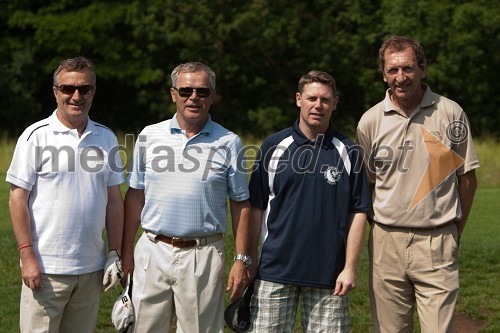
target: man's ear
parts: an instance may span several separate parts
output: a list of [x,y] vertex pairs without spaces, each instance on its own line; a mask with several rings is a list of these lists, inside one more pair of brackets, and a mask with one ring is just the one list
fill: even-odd
[[177,102],[176,101],[175,90],[172,88],[170,88],[170,92],[173,103]]
[[421,78],[424,79],[426,76],[427,70],[427,66],[423,66],[425,67],[421,68],[422,72],[422,74]]
[[56,103],[58,98],[57,92],[58,94],[58,90],[56,86],[53,86],[53,90],[54,96],[56,100]]
[[388,82],[385,75],[383,71],[381,73],[383,77],[383,81],[387,83]]

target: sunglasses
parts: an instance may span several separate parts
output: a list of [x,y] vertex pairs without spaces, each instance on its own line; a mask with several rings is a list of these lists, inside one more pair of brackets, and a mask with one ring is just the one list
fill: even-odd
[[173,87],[173,89],[177,91],[181,97],[190,97],[193,93],[193,91],[196,91],[198,97],[203,98],[209,97],[211,93],[211,89],[209,88],[201,88],[183,87],[179,88]]
[[94,85],[80,85],[82,86],[66,85],[63,84],[55,87],[64,94],[73,95],[76,90],[78,90],[81,95],[85,95],[89,93],[90,91],[94,89]]

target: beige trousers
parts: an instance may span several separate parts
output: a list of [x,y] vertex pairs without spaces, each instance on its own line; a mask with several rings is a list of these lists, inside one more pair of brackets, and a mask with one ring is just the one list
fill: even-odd
[[81,275],[60,275],[42,274],[42,286],[38,289],[32,290],[23,284],[21,293],[20,314],[20,331],[24,333],[45,332],[53,333],[78,332],[86,333],[95,332],[98,315],[98,311],[102,287],[103,270]]
[[171,323],[174,311],[177,319],[177,332],[192,333],[201,332],[222,333],[224,325],[223,319],[224,305],[224,239],[204,246],[180,249],[162,242],[152,242],[144,232],[136,245],[134,254],[135,264],[133,277],[132,298],[136,316],[135,331],[139,333],[154,332],[170,332]]
[[375,332],[393,333],[402,332],[413,332],[413,312],[416,303],[422,333],[437,333],[452,332],[453,316],[459,288],[458,255],[458,235],[456,225],[451,224],[435,229],[411,229],[390,227],[379,224],[373,222],[370,234],[369,244],[370,260],[370,293],[373,322]]

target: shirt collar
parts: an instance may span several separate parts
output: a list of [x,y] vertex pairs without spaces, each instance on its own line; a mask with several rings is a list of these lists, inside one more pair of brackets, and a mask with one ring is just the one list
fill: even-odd
[[[71,131],[74,129],[71,129],[66,126],[61,122],[57,116],[56,111],[57,113],[57,108],[51,115],[49,118],[49,123],[51,127],[54,132],[62,133],[66,133]],[[99,130],[97,126],[95,126],[95,123],[88,118],[87,123],[87,125],[82,136],[87,133],[91,133],[95,135],[99,134]]]
[[[420,103],[417,107],[419,109],[427,107],[432,105],[436,103],[437,102],[435,96],[428,85],[424,83],[421,83],[425,90]],[[395,111],[399,109],[392,103],[391,96],[392,92],[391,89],[387,89],[386,94],[384,101],[384,112]]]
[[[299,127],[299,119],[297,119],[293,125],[292,136],[295,142],[299,145],[312,144],[312,143],[302,132]],[[326,149],[330,144],[332,140],[335,136],[335,130],[330,123],[327,130],[323,136],[319,136],[317,143],[319,143],[322,147]]]
[[[198,134],[202,134],[202,133],[206,134],[210,134],[212,131],[214,126],[214,122],[212,120],[210,115],[208,115],[208,117],[207,121],[202,129]],[[177,120],[177,113],[175,113],[170,122],[170,124],[169,128],[171,132],[182,132],[182,130]]]
[[424,108],[433,105],[438,102],[435,94],[433,94],[429,86],[425,84],[424,83],[425,88],[426,88],[421,102],[420,104],[420,108]]

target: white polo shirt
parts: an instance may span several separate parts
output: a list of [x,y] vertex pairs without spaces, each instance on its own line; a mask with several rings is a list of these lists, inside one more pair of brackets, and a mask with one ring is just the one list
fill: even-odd
[[104,126],[89,120],[83,135],[80,138],[76,130],[70,130],[61,123],[54,112],[51,116],[28,127],[19,138],[16,147],[12,161],[7,173],[6,181],[31,192],[28,203],[30,216],[33,247],[39,263],[42,273],[79,275],[103,269],[105,261],[105,244],[103,238],[107,201],[107,187],[121,184],[123,180],[123,170],[116,137],[111,130]]

